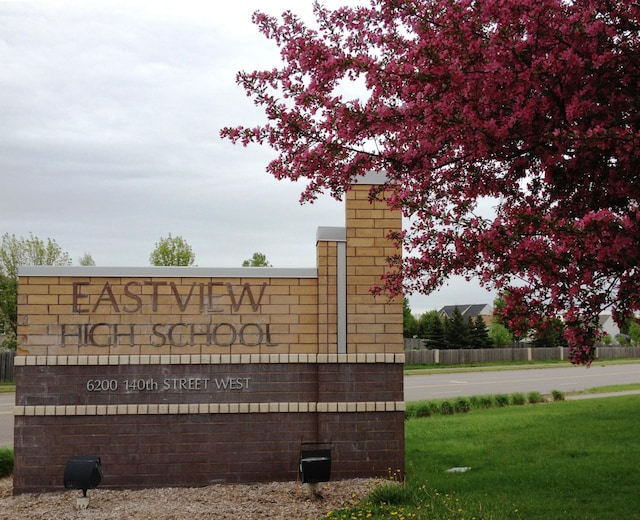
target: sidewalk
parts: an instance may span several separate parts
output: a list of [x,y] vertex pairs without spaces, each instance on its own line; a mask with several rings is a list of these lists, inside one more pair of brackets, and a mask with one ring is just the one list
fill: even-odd
[[567,395],[565,400],[579,400],[593,398],[601,398],[619,396],[631,395],[635,395],[640,394],[640,390],[631,390],[625,391],[604,393],[582,394]]

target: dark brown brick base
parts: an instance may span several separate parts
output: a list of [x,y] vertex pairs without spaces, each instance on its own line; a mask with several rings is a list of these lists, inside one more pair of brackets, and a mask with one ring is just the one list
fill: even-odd
[[[387,476],[390,470],[404,472],[404,413],[400,411],[340,412],[150,414],[146,415],[16,415],[15,420],[15,456],[14,493],[62,490],[64,467],[68,458],[79,455],[98,455],[102,459],[104,479],[100,487],[129,488],[176,486],[200,486],[218,482],[251,482],[295,480],[301,442],[331,441],[332,445],[332,480],[357,477]],[[114,404],[150,402],[203,402],[204,393],[158,392],[92,395],[85,389],[87,377],[156,377],[170,372],[172,377],[191,372],[212,377],[222,374],[251,375],[255,384],[251,391],[213,395],[229,402],[325,402],[402,401],[402,364],[300,365],[245,365],[60,367],[24,366],[17,369],[18,390],[16,401],[18,406]]]
[[17,417],[14,486],[16,493],[62,490],[64,469],[67,458],[78,455],[98,455],[102,459],[104,478],[101,486],[112,488],[132,488],[178,486],[201,486],[219,482],[251,482],[296,480],[300,441],[316,441],[316,427],[322,432],[321,440],[332,440],[332,479],[378,476],[386,476],[390,470],[404,470],[403,413],[391,413],[332,413],[180,415],[76,417]]

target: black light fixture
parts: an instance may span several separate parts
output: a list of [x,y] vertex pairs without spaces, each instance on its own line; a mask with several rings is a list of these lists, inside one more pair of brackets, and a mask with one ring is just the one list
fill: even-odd
[[303,484],[313,484],[329,481],[331,470],[331,443],[327,442],[307,442],[301,444],[299,467],[299,471],[300,479]]
[[100,483],[103,477],[103,473],[101,464],[101,460],[99,456],[74,456],[67,461],[64,473],[64,487],[70,489],[82,489],[84,498],[88,489],[95,489]]

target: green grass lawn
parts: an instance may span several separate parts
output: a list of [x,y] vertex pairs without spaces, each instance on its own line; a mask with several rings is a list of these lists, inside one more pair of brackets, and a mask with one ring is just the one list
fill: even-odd
[[9,392],[15,392],[15,383],[0,383],[0,393]]
[[[340,519],[378,518],[416,519],[486,519],[567,520],[640,519],[640,396],[633,395],[491,409],[450,416],[439,415],[407,420],[406,425],[406,483],[385,485],[374,490],[369,499],[352,509],[335,512],[327,518]],[[468,472],[446,473],[453,467],[471,467]]]

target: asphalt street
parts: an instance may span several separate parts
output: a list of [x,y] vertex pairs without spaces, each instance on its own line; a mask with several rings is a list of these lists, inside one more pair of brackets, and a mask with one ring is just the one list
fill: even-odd
[[0,393],[0,446],[13,445],[13,410],[15,403],[15,393]]
[[[609,385],[640,384],[640,363],[603,366],[596,364],[589,368],[575,366],[558,368],[490,371],[466,371],[406,376],[404,381],[405,393],[405,401],[412,401],[489,394],[538,391],[543,394],[549,394],[555,389],[566,393]],[[15,393],[0,393],[0,446],[13,445],[13,411],[15,400]]]
[[589,368],[575,366],[558,368],[491,371],[476,372],[470,371],[441,374],[415,375],[405,377],[405,402],[413,401],[476,395],[537,391],[543,394],[550,394],[554,389],[567,393],[602,386],[640,383],[640,364],[602,365],[595,363]]

